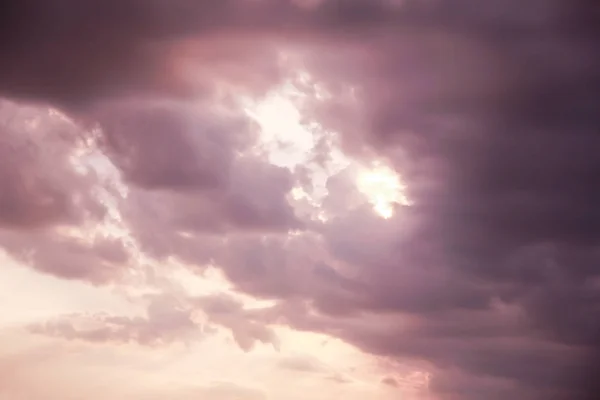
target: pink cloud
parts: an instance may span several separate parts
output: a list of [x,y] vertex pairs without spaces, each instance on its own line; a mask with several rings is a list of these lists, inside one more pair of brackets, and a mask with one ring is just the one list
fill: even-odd
[[[372,0],[326,0],[306,9],[287,1],[201,3],[127,0],[97,2],[11,2],[0,46],[0,95],[0,118],[5,121],[0,136],[0,247],[19,262],[56,277],[138,290],[125,276],[143,277],[146,261],[166,277],[174,259],[196,274],[211,266],[221,271],[234,291],[276,304],[256,311],[217,295],[186,295],[181,309],[162,299],[150,304],[144,317],[93,315],[82,328],[82,316],[63,317],[35,327],[36,332],[90,342],[174,342],[199,329],[191,314],[202,311],[210,323],[230,331],[238,345],[249,352],[257,341],[278,347],[272,324],[334,336],[395,365],[415,363],[432,372],[430,391],[444,400],[480,398],[583,399],[591,386],[574,382],[595,364],[598,344],[598,274],[600,233],[597,98],[599,59],[595,50],[597,11],[586,1],[473,1],[406,2],[403,6]],[[325,182],[324,209],[336,211],[334,218],[317,220],[299,214],[289,196],[295,187],[311,188],[308,166],[292,170],[273,165],[254,151],[260,128],[245,115],[238,96],[261,96],[285,81],[284,51],[298,56],[300,68],[320,84],[328,97],[309,92],[302,117],[340,135],[340,151],[362,163],[376,157],[401,173],[414,205],[396,208],[394,216],[383,221],[365,207],[351,207],[357,194],[351,174],[339,173]],[[72,162],[76,151],[93,150],[115,172],[112,178]],[[80,237],[109,222],[118,225],[117,234]],[[219,388],[215,397],[255,396]],[[397,386],[393,366],[382,383]],[[72,120],[46,110],[47,105],[63,109]],[[314,149],[322,162],[332,146]],[[126,194],[114,188],[123,183]]]

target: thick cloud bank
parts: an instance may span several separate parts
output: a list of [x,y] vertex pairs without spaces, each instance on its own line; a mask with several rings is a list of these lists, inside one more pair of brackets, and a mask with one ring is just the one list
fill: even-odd
[[[177,309],[153,299],[146,317],[92,316],[94,330],[77,330],[77,315],[35,325],[32,331],[73,340],[152,343],[187,339],[193,330],[207,334],[192,316],[201,311],[212,325],[226,328],[247,351],[258,341],[278,346],[271,324],[334,336],[386,361],[390,371],[381,383],[391,389],[400,386],[395,369],[409,364],[430,374],[428,390],[435,399],[592,399],[597,394],[600,342],[600,57],[595,49],[600,23],[599,5],[591,1],[542,0],[520,1],[437,0],[433,1],[334,0],[310,1],[21,0],[8,2],[0,13],[0,224],[0,244],[9,255],[39,271],[64,279],[127,286],[138,273],[165,291],[145,268],[148,263],[165,268],[174,259],[199,276],[214,267],[242,294],[273,301],[272,306],[252,311],[228,298],[181,295]],[[264,142],[266,127],[247,105],[289,85],[304,97],[296,103],[303,128],[321,134],[292,167],[273,160]],[[410,202],[395,201],[390,219],[375,214],[355,181],[352,165],[367,165],[376,160],[400,174]],[[290,129],[290,116],[280,107],[270,117],[278,134]],[[294,158],[289,145],[279,143],[287,163]],[[313,365],[288,362],[287,369],[314,369]],[[349,162],[332,172],[338,152]],[[296,194],[300,189],[313,196],[304,203]],[[300,133],[290,132],[280,140],[294,142]]]

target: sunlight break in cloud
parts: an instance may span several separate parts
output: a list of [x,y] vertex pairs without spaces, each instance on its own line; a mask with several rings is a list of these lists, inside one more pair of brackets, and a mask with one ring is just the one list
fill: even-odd
[[[357,171],[354,184],[372,206],[375,213],[384,219],[388,219],[394,214],[394,204],[407,205],[411,204],[405,193],[405,187],[396,171],[381,162],[371,162],[369,167],[343,154],[337,142],[339,138],[337,133],[325,130],[320,124],[302,115],[304,104],[308,102],[318,102],[330,96],[307,72],[297,70],[282,86],[271,91],[265,98],[257,100],[244,99],[246,113],[260,126],[260,134],[258,148],[272,164],[294,170],[300,167],[307,168],[312,186],[308,193],[305,188],[295,187],[292,192],[292,199],[299,200],[306,199],[316,210],[316,217],[321,220],[327,218],[321,207],[321,203],[327,192],[326,186],[328,178],[345,169]],[[297,83],[311,88],[312,96],[302,90]],[[326,142],[328,146],[324,151],[316,146]]]
[[404,193],[405,187],[402,183],[398,174],[388,167],[375,163],[372,168],[362,170],[358,173],[357,182],[358,188],[368,199],[376,213],[385,219],[391,218],[394,212],[394,208],[396,204],[408,206],[412,204]]

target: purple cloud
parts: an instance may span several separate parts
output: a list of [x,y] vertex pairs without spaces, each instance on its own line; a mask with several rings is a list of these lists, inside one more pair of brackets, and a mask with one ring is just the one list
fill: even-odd
[[[0,114],[6,121],[0,135],[0,245],[14,257],[52,275],[100,283],[115,282],[130,267],[128,247],[119,239],[102,238],[88,243],[63,236],[60,230],[104,222],[111,208],[94,193],[107,186],[95,173],[80,174],[69,160],[79,144],[93,146],[114,165],[129,191],[126,196],[116,195],[120,221],[142,251],[156,263],[175,258],[197,273],[214,264],[240,292],[276,301],[276,305],[253,313],[224,298],[199,298],[193,306],[205,310],[214,323],[231,330],[239,345],[248,350],[256,341],[277,344],[269,324],[286,324],[295,329],[329,334],[394,363],[413,362],[431,372],[430,390],[442,399],[517,398],[521,399],[590,399],[600,333],[600,219],[598,103],[600,61],[594,46],[598,33],[598,8],[588,1],[473,1],[407,2],[403,7],[385,1],[327,0],[305,9],[286,1],[201,3],[126,0],[118,2],[10,2],[0,46],[0,93],[5,97]],[[341,173],[328,180],[324,207],[337,213],[327,221],[300,217],[288,199],[294,187],[302,186],[298,172],[273,165],[251,151],[260,131],[231,97],[222,96],[224,86],[239,94],[265,94],[286,77],[277,51],[290,48],[301,54],[303,67],[329,92],[328,98],[311,101],[302,111],[325,129],[340,133],[342,152],[365,162],[374,154],[401,173],[413,206],[398,206],[393,217],[384,221],[365,208],[347,209],[355,193],[349,177]],[[108,328],[83,333],[64,321],[46,325],[44,332],[87,339],[154,340],[173,327],[194,328],[188,312],[151,314],[146,319],[99,318]],[[31,108],[13,101],[48,104],[66,110],[74,124],[12,116]],[[393,371],[381,383],[397,386]],[[311,368],[292,361],[287,367]]]

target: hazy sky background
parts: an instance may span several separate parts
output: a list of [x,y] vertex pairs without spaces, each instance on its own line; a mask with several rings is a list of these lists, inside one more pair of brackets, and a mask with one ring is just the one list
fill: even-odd
[[573,400],[593,398],[600,331],[600,58],[595,48],[600,26],[598,4],[583,0],[10,0],[0,14],[0,400],[364,400]]

